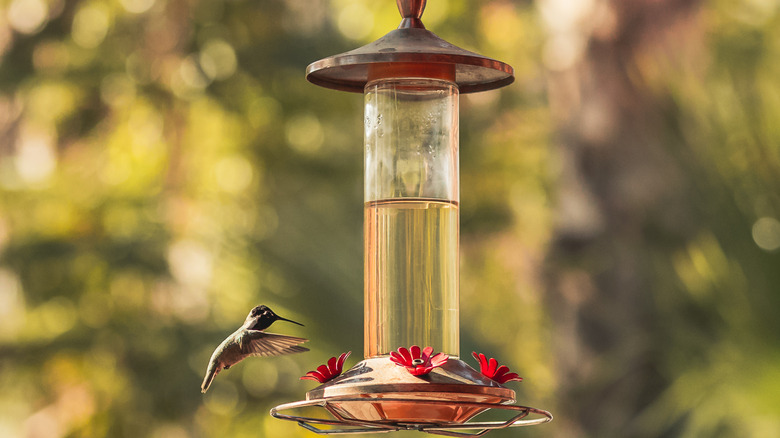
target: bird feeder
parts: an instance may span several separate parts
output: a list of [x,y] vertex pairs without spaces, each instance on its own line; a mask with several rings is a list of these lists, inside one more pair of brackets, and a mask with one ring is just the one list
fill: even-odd
[[[478,357],[482,365],[479,372],[460,359],[459,340],[459,205],[458,94],[492,90],[514,82],[513,70],[509,65],[454,46],[426,30],[421,20],[426,0],[396,0],[403,19],[399,27],[378,40],[360,48],[309,64],[305,75],[310,82],[331,89],[364,93],[365,191],[364,254],[364,360],[339,376],[345,355],[312,373],[321,381],[334,377],[306,394],[306,400],[281,405],[270,410],[273,417],[295,421],[309,430],[322,434],[416,430],[452,436],[480,436],[492,429],[540,424],[552,420],[552,415],[544,410],[515,405],[515,392],[501,384],[498,374],[507,372],[485,357]],[[479,422],[474,417],[492,408],[509,412],[505,421]],[[305,417],[291,413],[314,405],[325,409],[327,417]],[[431,357],[434,350],[443,354]]]

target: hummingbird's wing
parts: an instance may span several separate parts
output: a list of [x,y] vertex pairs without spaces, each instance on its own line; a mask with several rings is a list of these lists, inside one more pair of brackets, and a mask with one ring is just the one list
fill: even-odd
[[302,338],[263,332],[258,330],[247,330],[240,340],[241,353],[248,356],[272,356],[296,353],[308,351],[308,348],[299,345],[309,340]]

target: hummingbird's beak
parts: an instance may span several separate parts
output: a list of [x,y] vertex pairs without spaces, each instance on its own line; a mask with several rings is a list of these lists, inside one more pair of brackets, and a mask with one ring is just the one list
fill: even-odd
[[304,326],[304,325],[295,321],[281,317],[280,318],[277,314],[277,319],[289,322],[302,326]]

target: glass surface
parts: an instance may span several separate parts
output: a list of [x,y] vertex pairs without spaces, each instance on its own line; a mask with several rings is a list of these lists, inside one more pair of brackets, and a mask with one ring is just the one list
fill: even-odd
[[412,345],[431,346],[437,351],[443,351],[456,356],[459,350],[458,291],[458,242],[459,214],[457,202],[415,198],[404,198],[370,202],[365,205],[366,301],[365,348],[367,357],[385,354],[402,346],[408,347]]
[[371,201],[404,197],[433,198],[457,201],[459,197],[458,172],[458,88],[448,81],[433,79],[390,79],[370,82],[366,87],[365,100],[365,201]]
[[458,263],[459,218],[458,201],[458,173],[457,86],[442,80],[405,79],[372,81],[366,88],[365,125],[365,352],[366,357],[384,355],[400,347],[429,346],[454,356],[459,356]]

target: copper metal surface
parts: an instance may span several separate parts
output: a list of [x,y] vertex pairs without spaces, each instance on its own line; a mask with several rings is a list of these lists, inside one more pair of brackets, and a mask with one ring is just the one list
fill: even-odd
[[514,402],[514,391],[502,386],[478,372],[460,359],[450,357],[445,365],[433,369],[429,374],[419,377],[413,376],[405,368],[390,361],[387,355],[363,360],[338,377],[315,388],[307,393],[307,399],[324,398],[338,396],[364,394],[362,393],[407,392],[423,391],[428,392],[463,392],[501,397],[510,402]]
[[[341,417],[357,421],[386,422],[403,422],[437,424],[462,424],[485,409],[473,406],[459,406],[442,402],[456,402],[496,404],[514,403],[514,392],[485,377],[459,359],[452,358],[444,365],[435,369],[425,376],[417,377],[412,375],[403,367],[396,365],[386,357],[375,357],[362,361],[340,376],[308,392],[306,396],[307,400],[323,399],[332,401],[328,403],[328,410]],[[336,401],[335,398],[354,397],[358,400]],[[440,402],[434,404],[416,403],[427,400]]]
[[[542,424],[552,420],[552,415],[546,411],[530,407],[514,405],[515,392],[486,377],[459,359],[451,357],[448,362],[423,376],[413,376],[404,367],[396,365],[386,355],[363,360],[340,376],[307,392],[305,400],[281,405],[271,409],[271,415],[276,418],[298,422],[302,427],[319,434],[336,434],[416,430],[434,434],[458,437],[474,437],[481,436],[494,429]],[[514,415],[505,421],[489,422],[472,421],[476,416],[488,410],[508,411]],[[321,407],[330,418],[312,417],[282,413],[283,411],[300,410],[309,407]],[[330,428],[322,428],[317,425],[324,425]]]
[[423,13],[427,2],[426,0],[396,0],[397,6],[400,13],[403,18],[403,20],[399,28],[410,27],[424,28],[421,19]]
[[422,64],[436,64],[454,66],[455,72],[454,82],[458,85],[461,94],[495,89],[512,83],[514,79],[512,67],[505,63],[465,50],[447,42],[425,28],[420,18],[426,1],[418,0],[397,0],[403,19],[399,28],[390,32],[376,41],[354,50],[319,60],[309,65],[306,71],[306,77],[310,82],[324,87],[338,90],[362,93],[367,82],[371,79],[370,74],[374,65],[385,63]]
[[[336,411],[332,409],[332,403],[340,403],[361,402],[362,398],[337,397],[330,399],[307,400],[280,405],[270,410],[270,414],[276,418],[298,422],[299,425],[315,433],[322,434],[372,433],[405,430],[415,430],[434,434],[458,437],[479,437],[494,429],[501,429],[509,427],[528,426],[548,423],[553,417],[549,412],[531,407],[512,405],[496,405],[488,403],[454,402],[447,400],[426,400],[392,399],[398,403],[413,403],[420,407],[441,405],[454,406],[464,409],[472,409],[483,411],[494,409],[515,412],[514,416],[504,421],[478,422],[470,422],[459,424],[440,424],[428,423],[373,421],[357,420],[343,417]],[[322,407],[332,415],[333,419],[284,414],[281,411],[300,409],[313,406]],[[333,428],[320,428],[315,425],[336,426]],[[460,432],[463,430],[472,430],[475,432]]]

